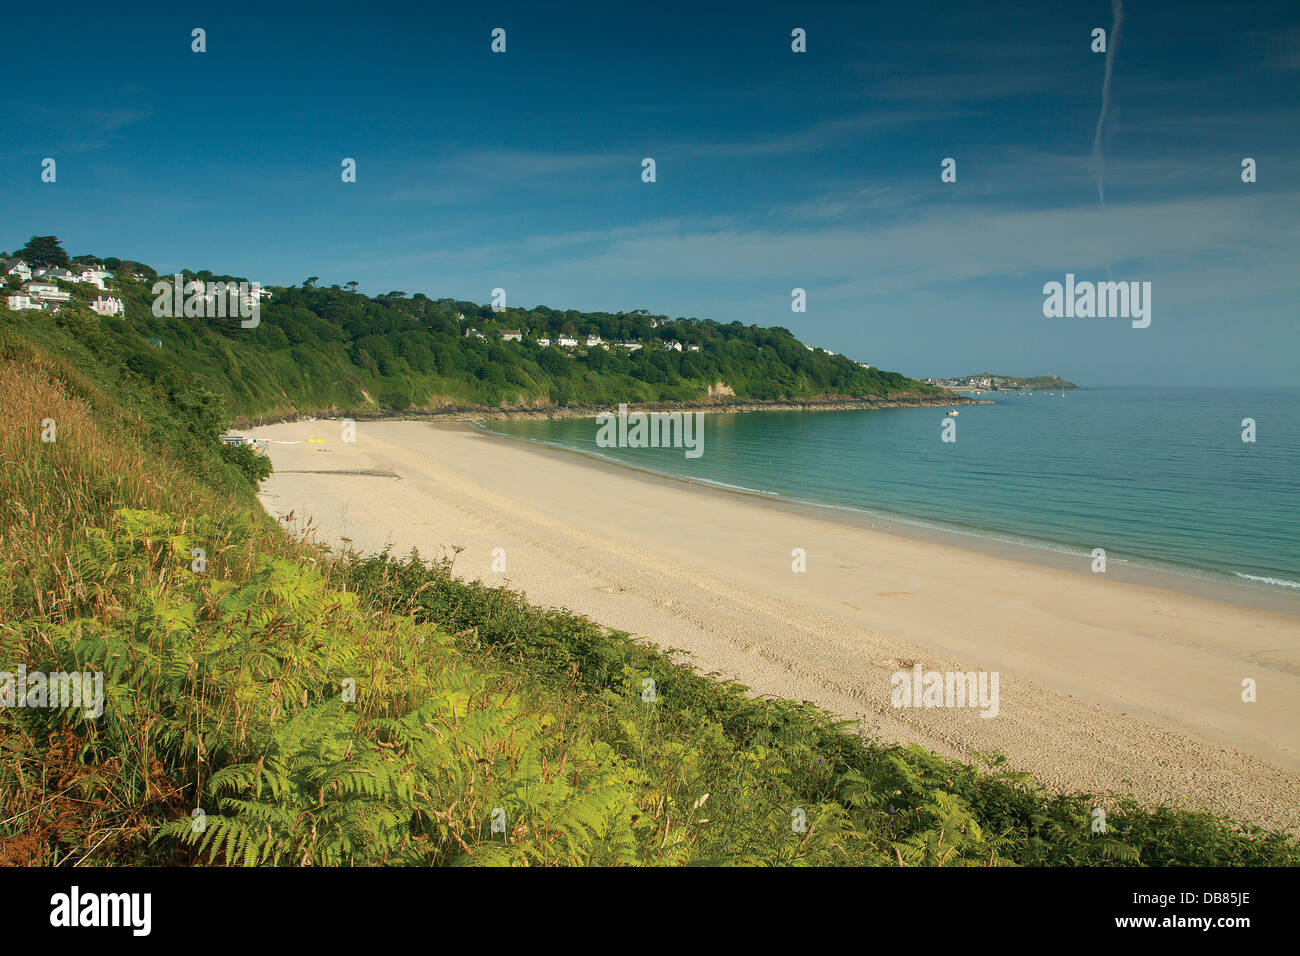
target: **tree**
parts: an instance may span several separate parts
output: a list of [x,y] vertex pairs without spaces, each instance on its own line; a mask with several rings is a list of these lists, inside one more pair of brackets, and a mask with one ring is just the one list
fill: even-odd
[[70,264],[70,259],[56,236],[33,236],[23,248],[17,251],[15,255],[31,265],[67,268]]
[[313,276],[306,279],[303,284],[304,288],[315,288],[319,278],[318,276]]
[[345,282],[345,286],[349,291],[354,292],[358,289],[359,284],[355,279],[346,283]]

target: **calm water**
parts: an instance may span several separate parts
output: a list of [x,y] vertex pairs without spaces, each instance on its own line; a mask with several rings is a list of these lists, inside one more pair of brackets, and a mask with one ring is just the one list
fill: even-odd
[[[1300,389],[1186,389],[1120,388],[1024,395],[984,395],[996,404],[960,407],[954,444],[939,440],[945,408],[802,413],[771,412],[704,416],[703,457],[686,460],[681,449],[598,449],[594,420],[492,422],[490,430],[579,450],[660,473],[812,503],[867,512],[889,518],[1078,553],[1102,546],[1111,560],[1121,559],[1215,577],[1237,577],[1288,590],[1300,589]],[[1252,445],[1241,440],[1243,417],[1257,421],[1257,441]]]

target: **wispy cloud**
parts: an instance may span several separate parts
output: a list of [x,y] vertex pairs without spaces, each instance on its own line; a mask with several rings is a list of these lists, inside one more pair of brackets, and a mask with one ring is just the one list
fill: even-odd
[[918,193],[908,192],[895,185],[874,185],[852,189],[828,192],[813,198],[773,207],[770,213],[783,215],[792,222],[813,222],[837,220],[873,212],[896,211],[917,200]]
[[1091,161],[1096,179],[1099,200],[1101,205],[1105,204],[1104,184],[1105,180],[1105,160],[1102,145],[1103,132],[1110,107],[1112,77],[1115,58],[1118,52],[1123,20],[1123,11],[1122,0],[1112,0],[1113,24],[1107,40],[1101,106],[1096,125],[1091,157]]
[[10,156],[31,155],[40,152],[68,154],[89,152],[111,145],[116,134],[135,124],[148,120],[153,114],[151,110],[131,109],[99,110],[93,109],[75,109],[19,104],[11,121],[13,128],[26,131],[19,148],[3,155]]
[[[1242,276],[1274,273],[1274,286],[1300,251],[1300,192],[1241,198],[1230,197],[1099,207],[1085,205],[1016,213],[984,206],[927,213],[922,217],[876,229],[839,227],[793,232],[681,221],[639,227],[523,239],[461,251],[444,250],[423,258],[419,273],[472,278],[480,286],[505,268],[518,289],[543,302],[563,288],[565,302],[580,308],[656,288],[664,276],[671,276],[673,301],[731,298],[734,303],[759,295],[787,294],[791,284],[818,288],[820,298],[851,309],[887,297],[920,296],[946,308],[955,307],[954,290],[965,283],[1007,279],[1032,297],[1042,276],[1101,269],[1110,261],[1118,271],[1173,275],[1186,298],[1201,302],[1228,302],[1258,288],[1242,289]],[[742,310],[730,308],[719,319],[743,318]]]

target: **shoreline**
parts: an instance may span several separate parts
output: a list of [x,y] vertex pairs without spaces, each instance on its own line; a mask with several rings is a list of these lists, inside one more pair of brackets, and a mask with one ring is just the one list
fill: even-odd
[[[603,411],[617,410],[617,405],[589,404],[514,406],[491,406],[457,405],[400,411],[354,411],[346,415],[337,408],[311,410],[276,416],[234,416],[232,427],[250,428],[304,421],[350,417],[357,421],[427,421],[466,422],[492,420],[593,418]],[[635,407],[637,411],[696,411],[723,414],[765,411],[828,411],[923,407],[939,407],[948,405],[993,404],[989,401],[954,394],[947,396],[900,396],[892,398],[859,398],[824,396],[799,399],[639,403]]]
[[[1051,547],[1052,542],[1039,543],[1003,539],[995,534],[926,523],[927,519],[891,515],[856,508],[806,501],[764,491],[722,486],[699,478],[695,487],[724,496],[737,496],[797,514],[907,538],[959,548],[981,555],[1050,566],[1070,573],[1092,577],[1088,555],[1077,555]],[[1300,591],[1228,577],[1226,572],[1216,572],[1219,576],[1154,564],[1111,554],[1106,576],[1128,583],[1195,596],[1208,597],[1245,608],[1300,616]],[[478,427],[479,432],[497,439],[516,442],[540,454],[575,455],[591,465],[679,487],[686,483],[676,477],[558,444]]]
[[[265,508],[292,531],[313,530],[318,539],[336,548],[453,558],[455,576],[520,592],[533,604],[570,610],[664,648],[679,648],[700,672],[739,681],[753,694],[814,702],[884,742],[914,743],[969,763],[995,749],[1050,790],[1128,793],[1150,804],[1168,800],[1273,826],[1300,829],[1300,631],[1293,616],[1119,580],[1118,576],[1082,574],[916,536],[828,519],[825,509],[674,480],[562,449],[516,440],[464,424],[384,421],[358,424],[356,443],[341,443],[336,421],[274,425],[268,437],[300,443],[268,445],[276,470],[259,495]],[[891,705],[890,676],[920,664],[927,670],[1000,672],[1001,700],[997,720],[963,708],[900,709]],[[807,550],[807,573],[792,573],[792,547]],[[1258,703],[1241,702],[1241,682],[1258,681]],[[498,552],[509,570],[493,569]]]

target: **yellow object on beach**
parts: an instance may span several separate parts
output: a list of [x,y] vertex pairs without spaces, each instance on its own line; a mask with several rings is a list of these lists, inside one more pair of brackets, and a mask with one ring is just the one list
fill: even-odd
[[310,443],[324,443],[324,439],[314,438],[309,438],[308,441]]

